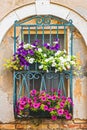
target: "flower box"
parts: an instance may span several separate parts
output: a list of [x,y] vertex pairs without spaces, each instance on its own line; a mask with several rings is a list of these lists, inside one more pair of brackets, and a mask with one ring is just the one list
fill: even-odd
[[11,59],[7,60],[6,65],[5,63],[5,67],[8,69],[15,70],[39,70],[48,72],[49,71],[61,72],[65,70],[70,69],[72,65],[77,67],[76,58],[75,56],[69,56],[65,50],[62,50],[61,52],[60,48],[59,39],[56,39],[56,42],[52,42],[54,43],[51,45],[49,43],[39,44],[40,41],[38,40],[37,39],[34,43],[30,44],[25,44],[22,42],[20,43],[18,49],[17,47],[17,51],[14,54]]
[[31,90],[30,95],[30,97],[25,97],[27,96],[22,97],[19,99],[18,99],[16,107],[16,113],[18,117],[25,117],[23,118],[30,117],[39,117],[37,118],[41,117],[44,118],[44,117],[48,118],[52,118],[52,120],[56,120],[58,118],[64,118],[68,120],[72,118],[72,113],[70,111],[70,107],[73,106],[73,103],[70,97],[67,97],[63,96],[61,90],[53,90],[48,93],[46,91],[42,91],[38,92],[38,91],[34,89],[35,90]]

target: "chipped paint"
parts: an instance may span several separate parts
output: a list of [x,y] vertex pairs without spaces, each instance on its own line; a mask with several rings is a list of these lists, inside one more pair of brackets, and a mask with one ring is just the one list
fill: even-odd
[[75,84],[74,95],[76,99],[77,97],[78,101],[79,103],[82,96],[82,92],[81,87],[82,87],[81,83],[81,79],[79,77],[77,80],[76,78]]

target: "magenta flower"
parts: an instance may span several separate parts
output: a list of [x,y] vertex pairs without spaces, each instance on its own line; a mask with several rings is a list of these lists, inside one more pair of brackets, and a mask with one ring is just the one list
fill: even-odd
[[72,100],[69,96],[67,99],[69,103],[72,103]]
[[61,95],[62,93],[62,91],[60,90],[58,90],[58,94]]
[[56,100],[56,96],[54,94],[51,98],[52,100]]
[[64,110],[64,114],[66,115],[70,114],[68,112],[68,110]]
[[56,119],[57,121],[57,116],[54,115],[50,118],[55,121]]
[[66,97],[64,96],[62,96],[62,100],[66,100]]
[[20,105],[25,105],[26,103],[26,101],[20,100]]
[[46,95],[47,99],[51,99],[51,96],[48,94]]
[[56,109],[52,108],[49,108],[48,111],[50,112]]
[[69,120],[72,118],[71,114],[66,114],[66,119]]
[[47,105],[50,105],[51,103],[52,102],[47,102]]
[[34,97],[33,101],[34,99],[34,102],[37,102],[37,97]]
[[60,102],[60,107],[63,108],[64,106],[64,102]]
[[46,97],[45,96],[41,96],[41,99],[42,101],[46,101]]
[[59,116],[63,115],[63,112],[64,110],[60,108],[61,109],[57,109],[59,110],[57,111]]
[[21,105],[19,105],[19,110],[24,110],[24,105],[19,104]]
[[40,103],[34,103],[33,106],[35,109],[39,108],[40,107]]
[[36,95],[36,91],[37,92],[34,88],[30,93],[31,97],[32,96]]
[[28,98],[27,102],[30,104],[31,103],[31,99]]
[[46,104],[44,107],[44,110],[48,110],[48,106]]

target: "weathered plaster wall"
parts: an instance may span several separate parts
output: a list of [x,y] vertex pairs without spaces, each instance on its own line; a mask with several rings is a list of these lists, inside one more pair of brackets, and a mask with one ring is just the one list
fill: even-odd
[[8,32],[5,38],[4,37],[2,44],[0,46],[0,121],[2,122],[9,121],[7,122],[13,121],[14,117],[13,112],[13,86],[12,73],[9,71],[5,70],[4,66],[3,65],[5,62],[5,58],[8,58],[12,55],[13,51],[13,39],[11,37],[11,30],[9,34]]
[[3,19],[6,15],[14,10],[16,10],[16,9],[21,7],[25,5],[35,3],[35,0],[0,0],[0,14],[3,14],[1,15],[0,16],[0,22],[2,18]]
[[79,14],[84,18],[85,18],[86,21],[87,19],[87,0],[76,0],[78,1],[74,0],[50,0],[52,3],[59,4],[62,6],[68,7],[69,8],[73,10]]
[[[0,0],[0,14],[3,14],[1,15],[0,16],[0,20],[4,18],[6,15],[14,10],[15,10],[20,7],[30,4],[35,3],[36,0],[12,0],[14,1],[10,0]],[[50,0],[50,2],[57,4],[59,4],[63,6],[67,7],[75,11],[87,20],[87,0],[78,0],[80,1],[72,0]]]
[[82,67],[82,68],[79,73],[79,76],[75,76],[73,82],[74,80],[73,85],[73,90],[74,106],[74,118],[78,118],[79,117],[81,119],[87,118],[87,47],[86,47],[82,38],[80,34],[79,36],[75,36],[74,41],[74,45],[73,50],[75,55],[77,56]]

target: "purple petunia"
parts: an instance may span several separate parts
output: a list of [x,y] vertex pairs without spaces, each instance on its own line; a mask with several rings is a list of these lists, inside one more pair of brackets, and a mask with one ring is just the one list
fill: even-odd
[[48,43],[44,43],[44,47],[48,49],[50,49],[50,44]]
[[29,49],[28,51],[28,55],[29,53],[32,57],[34,55],[34,51]]

